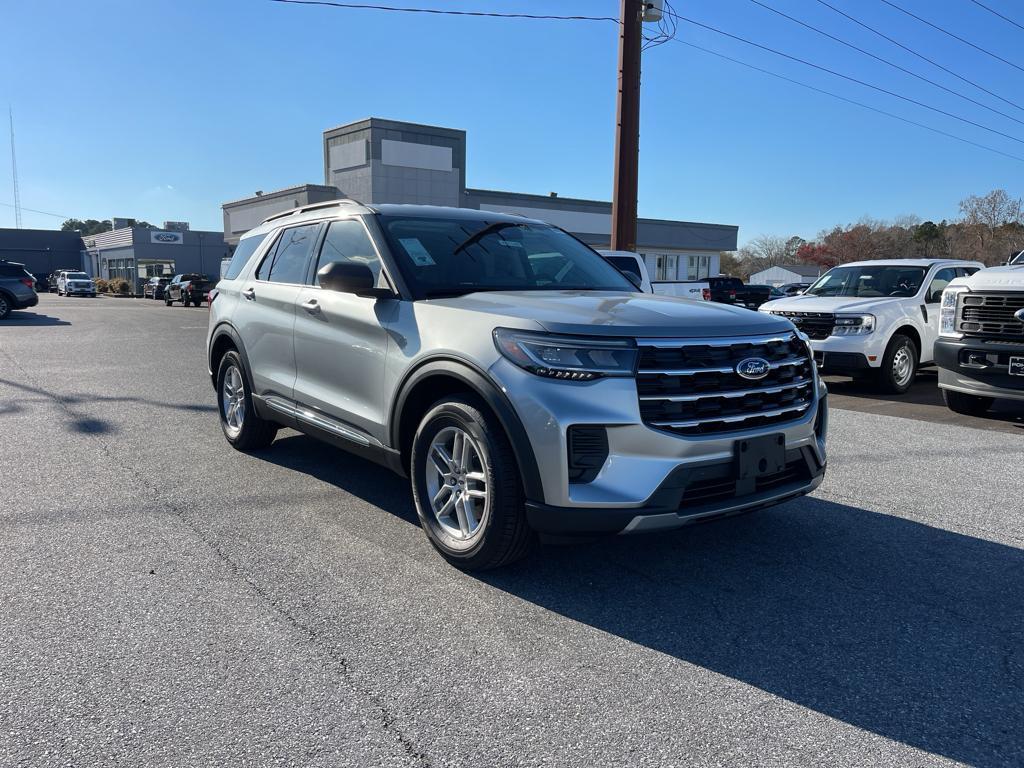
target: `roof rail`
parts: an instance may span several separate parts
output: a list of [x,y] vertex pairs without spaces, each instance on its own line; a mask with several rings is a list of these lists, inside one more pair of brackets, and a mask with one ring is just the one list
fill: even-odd
[[344,198],[337,200],[314,203],[301,206],[276,214],[270,216],[264,219],[262,223],[267,223],[274,220],[317,209],[345,205],[354,205],[363,206],[361,202],[352,198]]

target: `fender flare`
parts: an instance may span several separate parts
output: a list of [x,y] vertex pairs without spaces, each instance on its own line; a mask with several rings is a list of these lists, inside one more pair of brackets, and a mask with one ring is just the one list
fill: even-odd
[[526,498],[531,501],[540,501],[544,499],[542,481],[533,448],[525,428],[509,399],[479,367],[468,361],[450,357],[436,357],[423,362],[406,375],[399,387],[391,409],[389,430],[391,446],[400,449],[400,429],[403,412],[409,395],[419,383],[433,376],[445,376],[457,379],[485,402],[498,419],[508,437],[518,464]]
[[226,321],[223,321],[216,326],[211,334],[207,349],[207,366],[210,373],[212,383],[215,389],[217,385],[217,371],[213,368],[212,357],[212,350],[220,338],[227,337],[232,341],[233,345],[241,357],[245,368],[244,372],[250,392],[254,392],[251,377],[251,366],[242,340],[235,328]]

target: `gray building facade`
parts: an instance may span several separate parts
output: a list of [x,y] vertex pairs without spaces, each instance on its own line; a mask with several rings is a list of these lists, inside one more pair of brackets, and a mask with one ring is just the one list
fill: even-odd
[[82,269],[83,242],[78,232],[59,231],[55,230],[11,229],[0,229],[0,259],[24,264],[27,270],[38,278],[46,276],[59,269]]
[[[466,131],[376,118],[370,118],[326,130],[322,136],[324,186],[307,184],[223,204],[226,241],[232,245],[247,231],[270,215],[305,204],[347,197],[369,204],[397,203],[451,206],[520,214],[562,227],[597,248],[608,248],[611,230],[611,202],[468,188],[466,184]],[[638,224],[638,250],[644,257],[653,280],[696,280],[719,273],[719,252],[736,250],[738,233],[737,226],[668,220],[641,219]]]
[[219,276],[221,263],[230,254],[222,232],[169,229],[150,229],[142,227],[127,227],[83,237],[85,247],[82,267],[91,275],[107,279],[124,278],[136,288],[149,277],[194,272],[208,275],[215,278]]

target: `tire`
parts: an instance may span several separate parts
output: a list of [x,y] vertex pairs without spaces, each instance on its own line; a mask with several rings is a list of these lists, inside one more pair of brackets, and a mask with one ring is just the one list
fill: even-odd
[[[242,451],[256,450],[268,447],[273,442],[279,428],[277,424],[259,417],[253,406],[248,376],[242,359],[236,351],[232,350],[224,355],[218,367],[217,386],[217,393],[219,420],[226,439],[236,449]],[[241,395],[237,396],[238,388],[241,388]],[[230,409],[232,404],[236,405],[235,410]]]
[[0,293],[0,320],[6,319],[10,314],[12,309],[12,305],[9,299],[4,294]]
[[165,306],[169,307],[172,305],[172,301],[170,297],[169,296],[165,294],[164,300]]
[[908,337],[902,334],[895,334],[890,341],[886,349],[881,366],[877,374],[877,382],[881,391],[892,394],[904,394],[914,382],[918,370],[919,352],[913,341]]
[[[467,571],[487,570],[512,563],[528,553],[536,537],[527,522],[519,470],[509,441],[499,422],[476,401],[468,398],[454,397],[433,405],[423,418],[413,440],[410,466],[411,484],[415,506],[422,527],[432,545],[450,564]],[[459,452],[456,441],[461,439],[463,463],[458,467]],[[434,498],[441,507],[443,514],[435,513]],[[441,445],[448,462],[434,449]],[[449,471],[443,475],[439,466],[445,466]]]
[[972,416],[982,416],[994,405],[994,397],[979,396],[948,389],[942,389],[943,399],[947,407],[955,413]]

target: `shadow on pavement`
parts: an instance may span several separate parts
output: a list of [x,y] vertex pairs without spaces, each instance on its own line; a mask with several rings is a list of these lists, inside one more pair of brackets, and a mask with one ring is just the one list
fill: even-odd
[[[522,564],[473,576],[500,590],[578,622],[742,682],[851,725],[944,757],[980,766],[1024,765],[1024,568],[1024,553],[1019,549],[842,504],[808,497],[770,510],[654,536],[617,537],[586,544],[542,548]],[[409,523],[418,525],[406,482],[381,467],[300,435],[281,438],[259,458],[326,481]],[[594,663],[617,664],[613,657]]]
[[19,310],[17,311],[12,311],[2,323],[5,326],[71,326],[70,322],[62,319],[43,314]]

